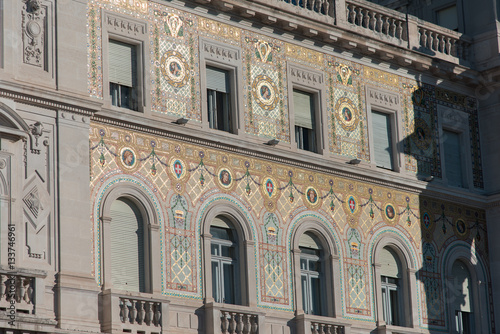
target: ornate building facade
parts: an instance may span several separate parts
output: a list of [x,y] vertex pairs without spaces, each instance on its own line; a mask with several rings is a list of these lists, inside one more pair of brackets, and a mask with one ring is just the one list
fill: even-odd
[[6,333],[231,333],[273,334],[366,333],[495,333],[500,305],[500,250],[495,237],[500,236],[500,183],[498,146],[500,117],[498,110],[499,29],[496,1],[440,1],[284,0],[0,0],[0,325]]

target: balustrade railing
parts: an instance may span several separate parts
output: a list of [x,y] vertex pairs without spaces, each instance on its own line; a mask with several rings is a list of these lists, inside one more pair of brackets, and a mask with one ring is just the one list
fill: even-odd
[[334,0],[280,0],[285,3],[290,4],[289,5],[304,9],[308,11],[312,11],[317,13],[323,15],[331,16],[331,12],[330,10],[334,5]]
[[141,300],[132,298],[124,298],[120,297],[119,301],[120,309],[120,319],[122,323],[127,324],[133,324],[158,327],[161,323],[161,303]]
[[430,51],[437,54],[458,58],[464,60],[469,60],[470,56],[469,52],[471,44],[469,40],[465,39],[463,35],[459,33],[443,29],[440,27],[436,27],[432,28],[430,24],[418,24],[419,44],[421,49]]
[[0,309],[9,309],[11,299],[14,299],[16,303],[16,312],[32,313],[34,311],[35,297],[35,278],[29,276],[18,274],[13,275],[7,274],[0,274]]
[[259,334],[258,316],[252,314],[237,312],[221,310],[220,313],[221,328],[222,334]]
[[346,21],[352,25],[386,36],[386,37],[400,41],[407,41],[407,25],[405,16],[395,11],[379,8],[367,2],[355,1],[346,1]]
[[330,324],[312,321],[311,322],[311,334],[345,334],[345,327],[341,325]]

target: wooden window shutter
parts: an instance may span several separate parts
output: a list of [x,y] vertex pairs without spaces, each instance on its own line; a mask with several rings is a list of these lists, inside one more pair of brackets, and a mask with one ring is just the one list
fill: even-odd
[[297,126],[309,129],[313,129],[314,121],[314,111],[313,94],[308,93],[296,90],[293,91],[294,110],[295,122],[295,126]]
[[377,166],[393,170],[392,140],[390,115],[382,113],[376,112],[372,112],[372,127],[373,135],[374,159]]
[[110,82],[133,88],[136,82],[137,64],[136,46],[112,40],[109,40],[109,82]]
[[122,290],[141,292],[145,292],[145,270],[144,231],[143,220],[140,212],[136,206],[129,200],[121,198],[112,203],[110,212],[111,220],[110,234],[111,246],[111,267],[113,287]]

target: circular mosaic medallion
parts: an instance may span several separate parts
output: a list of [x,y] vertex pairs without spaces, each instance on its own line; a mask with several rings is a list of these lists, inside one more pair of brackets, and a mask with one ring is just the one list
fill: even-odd
[[219,184],[224,188],[227,189],[231,188],[231,187],[233,184],[233,178],[231,172],[226,168],[221,168],[218,173],[217,176]]
[[182,179],[186,174],[186,170],[185,163],[181,160],[176,158],[172,158],[169,162],[170,170],[173,175],[174,175],[176,179]]
[[307,203],[313,206],[316,206],[319,202],[319,198],[318,193],[316,189],[312,187],[308,187],[305,192],[305,196],[306,200]]
[[421,118],[415,118],[410,125],[410,131],[412,131],[411,137],[413,141],[418,148],[422,150],[426,150],[430,145],[432,139],[431,136],[429,127],[425,121]]
[[467,239],[469,235],[469,230],[466,223],[462,219],[458,219],[453,226],[454,231],[458,238],[463,239]]
[[345,97],[340,97],[335,106],[335,115],[340,124],[343,129],[347,131],[351,131],[355,130],[358,124],[359,120],[357,114],[357,110],[351,100]]
[[357,198],[353,195],[348,195],[347,198],[344,203],[345,207],[346,213],[353,215],[355,215],[358,213],[359,209],[359,203]]
[[189,79],[188,65],[181,54],[178,51],[171,50],[164,53],[161,59],[161,65],[160,65],[163,76],[167,81],[171,85],[177,88],[182,87],[186,85]]
[[130,148],[128,147],[123,147],[120,151],[120,160],[124,167],[131,169],[135,168],[137,163],[137,160],[135,152]]
[[277,89],[271,78],[265,75],[258,75],[254,80],[252,86],[252,90],[255,100],[260,107],[266,110],[271,110],[275,108],[278,102]]
[[393,204],[389,203],[388,203],[383,206],[384,211],[384,219],[389,223],[393,223],[395,222],[397,217],[396,210]]

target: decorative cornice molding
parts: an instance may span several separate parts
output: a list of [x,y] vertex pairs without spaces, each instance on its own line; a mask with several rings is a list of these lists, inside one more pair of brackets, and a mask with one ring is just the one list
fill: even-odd
[[375,106],[379,106],[384,108],[399,109],[400,105],[400,98],[398,94],[377,88],[366,86],[367,96],[367,102]]
[[294,65],[290,65],[290,73],[292,81],[297,83],[301,83],[305,84],[309,86],[316,87],[323,84],[323,76],[321,73],[315,72],[309,69],[301,68]]
[[230,63],[239,62],[241,57],[240,56],[240,50],[236,48],[231,47],[227,45],[217,43],[217,42],[204,38],[200,38],[200,43],[202,52],[206,58],[222,61]]
[[97,110],[95,109],[85,108],[73,105],[63,103],[31,95],[27,95],[22,93],[0,89],[0,97],[11,99],[17,102],[23,103],[28,105],[32,105],[54,110],[62,111],[66,111],[68,112],[86,116],[92,116]]
[[125,34],[133,36],[139,36],[144,37],[147,33],[147,23],[145,22],[138,21],[128,17],[122,17],[110,12],[104,11],[104,18],[103,23],[107,25],[108,31],[116,32],[120,34]]

